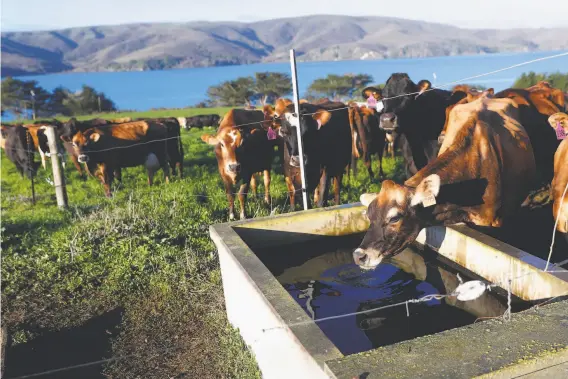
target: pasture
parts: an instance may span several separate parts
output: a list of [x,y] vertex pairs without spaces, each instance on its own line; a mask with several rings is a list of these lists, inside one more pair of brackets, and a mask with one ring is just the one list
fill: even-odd
[[[46,180],[52,176],[49,161],[47,171],[40,168],[35,181],[37,204],[31,205],[30,181],[21,177],[3,152],[1,157],[2,241],[2,324],[8,327],[12,340],[6,355],[6,377],[17,376],[111,358],[115,360],[58,373],[54,377],[97,377],[120,378],[147,377],[252,378],[260,376],[254,359],[245,347],[238,333],[229,326],[226,319],[220,273],[214,246],[208,235],[209,225],[228,221],[227,204],[213,149],[200,140],[201,133],[215,133],[215,128],[181,130],[185,154],[183,180],[176,177],[166,185],[161,171],[156,175],[154,187],[148,187],[143,167],[124,169],[122,185],[116,187],[112,199],[106,199],[100,182],[92,177],[82,181],[69,160],[65,172],[70,209],[63,211],[57,209],[54,188]],[[250,194],[246,212],[251,216],[265,216],[289,211],[286,188],[280,162],[274,158],[271,187],[272,205],[267,207],[262,200],[263,186],[260,179],[257,198]],[[361,161],[357,177],[344,177],[341,203],[358,202],[360,193],[380,190],[378,181],[371,182]],[[224,113],[227,109],[180,109],[87,116],[80,119],[95,118],[189,116],[204,113]],[[400,159],[384,158],[383,163],[387,177],[401,177]],[[25,362],[36,361],[32,372]]]

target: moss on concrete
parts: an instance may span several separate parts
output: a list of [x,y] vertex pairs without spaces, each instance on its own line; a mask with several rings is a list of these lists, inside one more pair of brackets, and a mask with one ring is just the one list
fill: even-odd
[[559,354],[565,354],[568,349],[568,300],[512,315],[511,323],[498,319],[490,320],[428,336],[422,337],[339,359],[326,362],[328,370],[339,379],[349,379],[363,377],[367,379],[382,378],[469,378],[502,370],[511,373],[526,371],[523,366],[543,357],[553,357]]

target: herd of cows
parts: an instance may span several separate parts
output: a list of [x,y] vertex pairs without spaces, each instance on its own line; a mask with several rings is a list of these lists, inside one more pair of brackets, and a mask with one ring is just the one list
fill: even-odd
[[[310,204],[326,206],[332,182],[335,202],[339,204],[343,176],[356,168],[357,159],[363,160],[370,178],[374,179],[372,156],[378,156],[378,175],[383,178],[382,158],[385,148],[396,144],[402,152],[407,179],[403,184],[384,180],[379,194],[362,194],[361,200],[368,208],[371,227],[353,257],[362,268],[374,267],[383,257],[396,254],[414,240],[422,228],[429,225],[465,222],[481,226],[500,227],[526,201],[530,192],[548,185],[554,203],[551,217],[558,218],[557,230],[568,234],[568,195],[561,203],[568,181],[568,116],[566,112],[566,94],[544,82],[526,89],[509,89],[496,93],[492,90],[478,91],[465,85],[458,85],[451,91],[433,88],[427,79],[415,84],[407,74],[396,73],[391,75],[383,89],[369,87],[363,90],[363,96],[383,105],[381,110],[355,102],[345,103],[325,99],[312,103],[301,100],[298,116],[290,99],[282,98],[260,110],[231,109],[224,117],[209,115],[181,118],[96,120],[38,123],[27,125],[2,125],[2,147],[22,175],[32,176],[39,167],[33,158],[33,152],[39,152],[45,168],[45,156],[49,154],[45,129],[49,125],[55,126],[60,154],[68,154],[81,175],[88,174],[99,178],[107,196],[111,196],[111,185],[114,179],[120,180],[122,167],[146,166],[150,186],[157,170],[162,169],[167,183],[171,172],[182,176],[184,153],[179,130],[207,126],[218,126],[215,135],[203,134],[200,139],[213,147],[229,204],[229,217],[235,219],[234,194],[238,186],[241,219],[246,218],[245,205],[250,186],[256,192],[256,174],[263,173],[266,203],[270,203],[270,184],[273,159],[279,154],[292,208],[298,195],[302,194],[300,159],[304,160],[306,187]],[[300,157],[297,136],[297,127],[301,133],[304,157]]]

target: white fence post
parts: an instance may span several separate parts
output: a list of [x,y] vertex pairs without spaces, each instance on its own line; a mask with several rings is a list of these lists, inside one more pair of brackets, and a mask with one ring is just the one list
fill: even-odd
[[298,85],[296,64],[295,53],[294,49],[291,49],[290,52],[291,73],[293,88],[293,99],[295,108],[295,112],[298,118],[297,136],[298,144],[302,186],[302,194],[304,210],[308,210],[307,194],[305,174],[305,170],[303,148],[302,138],[301,133],[301,129],[300,125],[302,121],[300,113],[299,104],[299,92]]
[[66,208],[68,204],[68,201],[63,172],[59,158],[56,138],[55,129],[53,126],[46,126],[46,135],[48,139],[48,143],[50,154],[52,166],[56,195],[57,203],[58,207],[62,208]]

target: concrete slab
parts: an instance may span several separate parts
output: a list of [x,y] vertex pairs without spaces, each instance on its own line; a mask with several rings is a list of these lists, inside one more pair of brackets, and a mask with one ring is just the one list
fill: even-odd
[[468,326],[376,349],[372,351],[329,361],[325,364],[328,373],[338,379],[363,378],[367,379],[406,378],[471,378],[491,374],[483,378],[513,378],[522,375],[540,375],[537,370],[545,369],[564,375],[562,365],[568,357],[568,301],[563,301],[512,315],[510,323],[500,319],[484,321]]

